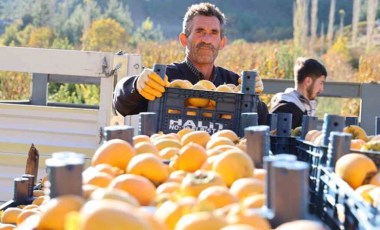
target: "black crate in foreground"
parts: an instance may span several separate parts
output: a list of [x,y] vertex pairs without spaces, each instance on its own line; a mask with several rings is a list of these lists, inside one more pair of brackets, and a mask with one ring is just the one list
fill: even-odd
[[319,165],[326,165],[327,155],[327,147],[315,145],[313,143],[296,138],[296,146],[298,154],[298,159],[305,162],[309,163],[310,167],[309,180],[309,192],[310,196],[309,205],[309,209],[310,213],[315,213],[317,208],[318,185],[319,181]]
[[[157,131],[161,131],[167,133],[177,132],[183,128],[188,127],[194,130],[203,130],[213,134],[219,130],[228,129],[232,130],[240,136],[244,136],[241,126],[241,114],[248,112],[257,112],[257,107],[259,96],[255,94],[232,93],[174,88],[166,88],[166,91],[161,98],[156,99],[155,101],[149,102],[148,111],[153,112],[157,114]],[[215,109],[199,108],[192,108],[187,106],[187,100],[190,98],[200,98],[209,99],[215,101]]]
[[296,143],[296,137],[292,136],[284,137],[272,135],[270,137],[270,146],[272,153],[272,154],[276,155],[278,154],[285,153],[294,155],[298,156],[297,152]]
[[321,173],[317,204],[317,216],[332,229],[348,229],[371,230],[380,229],[380,210],[363,201],[359,194],[356,194],[353,189],[330,169],[325,167],[321,167]]

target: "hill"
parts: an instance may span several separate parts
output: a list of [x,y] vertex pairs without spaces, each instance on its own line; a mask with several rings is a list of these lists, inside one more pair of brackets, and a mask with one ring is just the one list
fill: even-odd
[[[279,40],[288,39],[293,36],[293,0],[210,0],[208,1],[218,6],[225,14],[227,18],[227,25],[226,32],[229,40],[244,39],[250,42],[258,42],[268,40]],[[111,15],[119,15],[119,18],[125,16],[127,21],[130,14],[135,28],[139,27],[145,19],[149,18],[153,21],[154,25],[159,27],[162,31],[165,39],[176,39],[181,30],[182,19],[187,9],[191,4],[201,2],[192,0],[90,0],[88,5],[96,7],[88,11],[93,19],[106,14]],[[61,27],[60,30],[71,30],[75,33],[80,32],[84,19],[83,6],[84,0],[0,0],[0,36],[4,31],[5,27],[9,25],[14,21],[21,18],[25,21],[30,21],[33,17],[33,23],[38,26],[45,21],[45,24]],[[346,13],[344,23],[346,25],[351,24],[352,18],[352,0],[340,0],[336,1],[335,26],[339,26],[339,10],[343,9]],[[319,0],[318,15],[319,29],[324,23],[324,28],[327,32],[327,29],[330,1],[324,0]],[[109,12],[107,8],[109,4],[116,5],[121,2],[129,8],[114,8]],[[69,37],[70,41],[74,41],[76,39]]]
[[[249,41],[280,40],[293,37],[293,0],[227,0],[210,0],[210,2],[218,6],[225,14],[227,18],[227,35],[231,40],[236,39],[245,39]],[[166,38],[176,38],[181,30],[182,18],[186,11],[189,5],[203,1],[186,0],[123,0],[129,7],[135,25],[139,25],[148,17],[153,21],[155,25],[159,25],[163,31]],[[340,0],[336,2],[335,25],[338,26],[339,22],[339,15],[338,11],[342,9],[346,12],[344,24],[351,24],[352,18],[352,0]],[[320,0],[318,7],[319,9],[318,14],[319,28],[322,22],[326,31],[328,22],[329,8],[330,1]]]

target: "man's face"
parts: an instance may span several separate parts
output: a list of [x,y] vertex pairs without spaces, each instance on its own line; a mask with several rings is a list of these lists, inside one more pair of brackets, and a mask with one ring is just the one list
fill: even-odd
[[307,92],[307,96],[309,100],[313,100],[316,99],[317,96],[322,93],[324,89],[324,85],[326,77],[323,75],[318,78],[314,80],[312,80],[312,83],[308,86],[306,90]]
[[181,43],[186,46],[186,54],[194,64],[213,64],[215,60],[218,55],[219,50],[223,49],[225,42],[225,37],[221,38],[221,32],[220,23],[217,17],[211,16],[195,16],[190,27],[190,35]]

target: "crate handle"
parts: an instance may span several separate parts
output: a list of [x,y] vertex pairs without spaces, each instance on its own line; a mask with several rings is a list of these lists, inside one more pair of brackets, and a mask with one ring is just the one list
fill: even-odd
[[242,71],[242,82],[241,93],[252,95],[256,94],[255,93],[255,86],[256,82],[255,81],[258,74],[256,69],[251,71]]
[[153,69],[154,72],[158,74],[161,78],[162,79],[164,80],[166,72],[166,65],[160,64],[154,64]]

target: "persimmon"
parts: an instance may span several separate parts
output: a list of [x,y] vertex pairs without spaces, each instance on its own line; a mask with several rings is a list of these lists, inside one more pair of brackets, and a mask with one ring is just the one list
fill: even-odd
[[144,176],[146,178],[150,180],[153,184],[157,186],[162,183],[166,181],[169,176],[169,170],[167,165],[165,165],[159,157],[153,154],[149,153],[144,153],[137,155],[131,159],[126,169],[126,172],[132,174]]
[[254,164],[251,158],[244,152],[242,150],[230,149],[218,155],[218,156],[213,162],[212,169],[220,175],[228,186],[230,186],[237,180],[241,178],[248,177],[252,177],[254,172]]
[[100,146],[95,152],[93,156],[91,161],[91,165],[94,166],[105,163],[119,168],[124,170],[133,156],[136,155],[136,152],[132,145],[125,141],[120,139],[111,139]]
[[207,171],[199,170],[194,173],[188,173],[181,183],[181,194],[184,196],[189,196],[198,197],[199,193],[203,191],[205,189],[209,187],[216,186],[226,186],[226,185],[222,178],[216,173],[211,171]]
[[115,188],[123,190],[127,192],[133,196],[138,200],[141,205],[151,205],[154,200],[156,192],[156,188],[155,186],[151,181],[144,177],[139,175],[128,174],[124,174],[117,177],[112,180],[109,186],[109,188]]
[[213,209],[217,209],[233,203],[237,203],[239,201],[237,197],[232,194],[226,186],[212,186],[203,190],[198,196],[198,198],[199,202],[204,203],[207,205],[211,205]]

